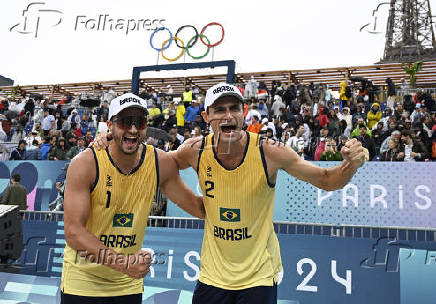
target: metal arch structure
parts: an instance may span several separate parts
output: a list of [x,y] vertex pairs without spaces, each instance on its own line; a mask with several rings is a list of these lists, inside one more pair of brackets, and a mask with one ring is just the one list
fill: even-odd
[[138,66],[133,68],[132,77],[132,81],[131,92],[135,94],[139,94],[140,78],[140,73],[150,71],[173,70],[178,70],[197,69],[204,68],[227,67],[226,83],[233,83],[235,74],[235,64],[236,64],[234,60],[228,60],[226,61],[217,61],[209,62],[191,63],[169,64],[164,65],[142,66]]
[[384,54],[382,62],[411,62],[421,60],[427,60],[436,58],[436,43],[434,33],[430,4],[429,0],[391,0],[389,15],[387,23],[386,40]]

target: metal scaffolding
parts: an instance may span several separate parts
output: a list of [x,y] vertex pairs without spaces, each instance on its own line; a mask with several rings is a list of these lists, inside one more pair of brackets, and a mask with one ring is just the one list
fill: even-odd
[[436,43],[434,34],[431,10],[429,0],[391,0],[389,16],[387,23],[386,42],[385,46],[383,62],[413,62],[415,61],[436,58]]

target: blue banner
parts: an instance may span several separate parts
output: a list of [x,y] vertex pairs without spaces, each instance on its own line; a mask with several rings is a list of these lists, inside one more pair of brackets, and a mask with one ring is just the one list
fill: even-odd
[[[280,171],[277,178],[274,217],[274,221],[284,221],[306,223],[316,223],[340,225],[355,225],[395,227],[415,227],[436,228],[436,199],[436,163],[367,162],[343,189],[330,192],[323,191],[305,182],[300,181],[287,174],[286,172]],[[194,170],[188,169],[181,172],[182,178],[194,192],[201,194],[197,176]],[[167,216],[190,216],[173,204],[169,204],[167,210]],[[315,164],[324,167],[329,167],[339,164],[335,162],[315,162]]]
[[[416,241],[421,231],[414,231],[417,238],[413,238],[411,233],[406,235],[396,234],[387,237],[384,231],[379,231],[376,238],[365,233],[355,237],[338,237],[300,234],[296,231],[289,229],[289,234],[283,233],[278,234],[283,265],[278,288],[279,304],[314,303],[356,304],[365,303],[401,304],[432,303],[436,294],[433,287],[434,277],[436,270],[436,244],[433,237],[431,241]],[[200,253],[203,229],[156,228],[149,226],[142,248],[152,251],[154,255],[153,265],[144,282],[143,304],[178,304],[191,303],[192,293],[200,272]],[[18,265],[20,275],[0,274],[0,293],[0,299],[34,302],[30,299],[40,299],[46,297],[45,304],[56,303],[59,293],[57,288],[62,270],[62,255],[65,242],[63,232],[63,222],[41,222],[23,221],[25,247],[22,256],[15,264],[15,270]],[[41,286],[51,286],[43,294]]]
[[[274,220],[307,223],[319,223],[339,225],[354,225],[404,227],[417,227],[436,228],[436,197],[435,181],[436,177],[436,163],[407,163],[385,162],[370,162],[365,164],[343,189],[331,192],[321,190],[307,183],[297,180],[282,171],[278,174],[276,189]],[[56,181],[63,178],[65,173],[63,169],[66,161],[8,161],[0,163],[0,197],[6,188],[13,173],[19,173],[22,178],[21,182],[27,189],[29,210],[48,210],[48,204],[56,199],[58,192],[54,185]],[[194,170],[189,169],[181,171],[182,178],[195,193],[201,194],[197,176]],[[167,211],[167,216],[190,216],[173,204],[168,204]],[[326,167],[335,166],[336,162],[316,162],[318,166]]]

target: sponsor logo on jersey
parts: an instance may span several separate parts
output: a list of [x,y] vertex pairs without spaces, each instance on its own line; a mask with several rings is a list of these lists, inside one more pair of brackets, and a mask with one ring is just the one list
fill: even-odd
[[112,187],[112,177],[108,174],[107,173],[106,180],[106,186],[108,187]]
[[134,213],[130,213],[128,214],[115,214],[113,220],[113,227],[132,227]]
[[209,165],[207,168],[207,177],[212,177],[212,169]]
[[248,227],[246,227],[235,229],[228,229],[220,227],[214,226],[214,236],[221,239],[226,240],[234,241],[238,241],[250,238],[253,236],[248,233]]
[[108,247],[119,248],[125,248],[132,247],[136,245],[136,234],[132,235],[125,235],[117,234],[119,235],[110,234],[108,235],[102,234],[99,239],[104,245]]
[[220,219],[221,221],[232,222],[240,222],[240,209],[236,209],[226,208],[220,207]]

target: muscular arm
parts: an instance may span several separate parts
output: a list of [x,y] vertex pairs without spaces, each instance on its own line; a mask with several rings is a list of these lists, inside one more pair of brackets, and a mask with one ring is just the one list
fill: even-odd
[[190,214],[196,217],[204,219],[205,215],[205,209],[204,209],[202,197],[193,195],[194,194],[182,180],[179,174],[179,169],[176,162],[170,154],[157,149],[158,152],[159,164],[162,164],[159,166],[160,186],[159,184],[161,190],[171,201]]
[[[92,151],[88,149],[72,160],[67,171],[66,184],[64,199],[64,213],[65,235],[66,241],[72,249],[79,250],[98,257],[102,251],[106,251],[107,257],[110,251],[112,257],[116,256],[116,252],[106,246],[85,228],[90,211],[91,201],[90,190],[95,178],[96,172],[95,164]],[[117,263],[113,263],[107,260],[101,263],[121,272],[123,267]]]
[[[310,183],[316,187],[328,191],[339,189],[346,185],[355,173],[359,166],[345,159],[340,165],[329,168],[323,168],[316,166],[308,161],[301,159],[295,151],[288,147],[283,145],[279,145],[270,141],[266,143],[264,140],[263,146],[268,167],[268,172],[271,179],[275,179],[279,169],[283,169],[289,174],[296,178]],[[353,147],[353,152],[359,153],[358,157],[361,157],[359,147]],[[344,147],[344,153],[349,153],[348,148]]]

